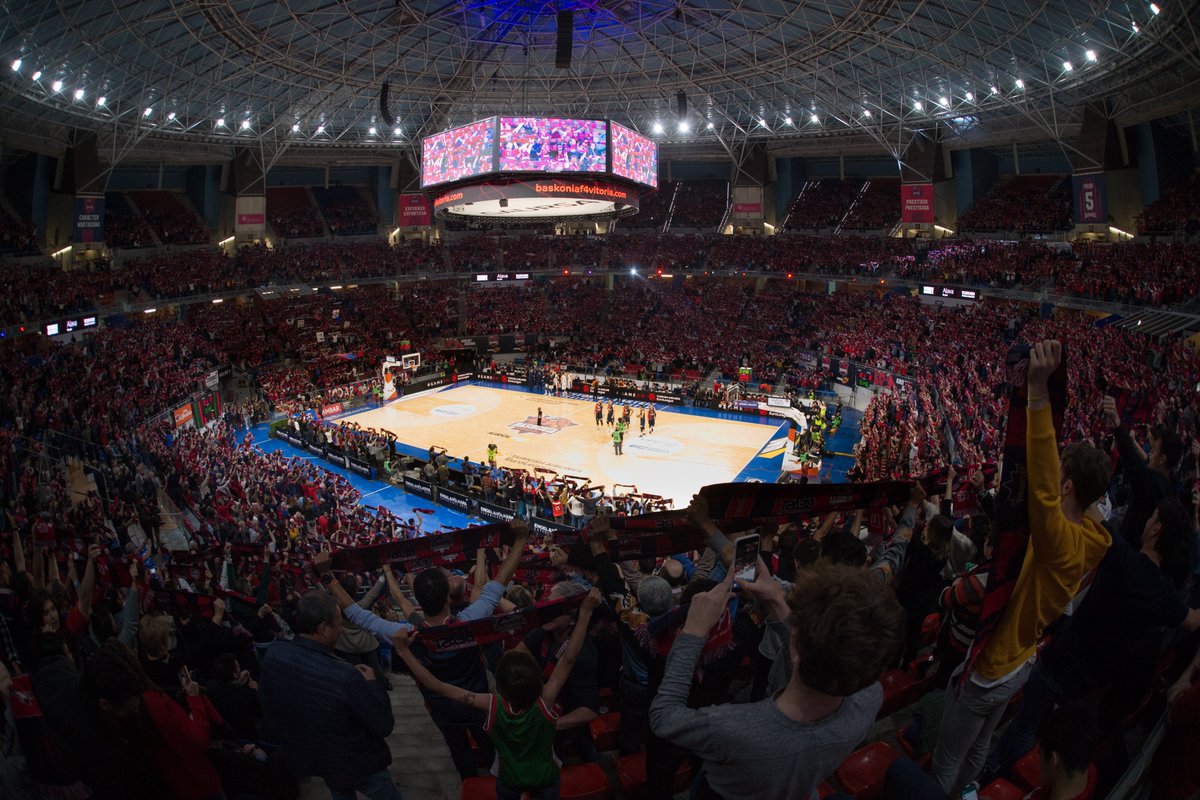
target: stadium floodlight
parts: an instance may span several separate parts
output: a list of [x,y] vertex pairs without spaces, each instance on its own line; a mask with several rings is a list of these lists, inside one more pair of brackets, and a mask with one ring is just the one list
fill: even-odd
[[785,125],[790,126],[794,125],[793,118],[790,116],[786,116],[784,121]]
[[690,132],[690,123],[686,120],[681,120],[678,125],[678,131],[685,134]]
[[52,84],[52,90],[56,93],[61,91],[63,87],[63,82],[60,80],[55,80]]
[[965,100],[968,102],[972,102],[974,101],[974,97],[972,92],[969,91],[965,93]]
[[377,128],[373,126],[371,126],[368,131],[369,135],[374,136],[377,132]]
[[1093,63],[1097,61],[1097,53],[1093,50],[1090,49],[1086,51],[1085,55],[1088,62],[1093,62]]
[[216,126],[219,127],[224,127],[226,122],[224,118],[222,117],[216,119]]
[[814,113],[810,115],[810,121],[814,124],[820,124],[820,119],[818,114]]
[[167,118],[170,121],[174,121],[176,117],[176,112],[172,111],[168,113]]
[[104,95],[98,98],[96,103],[98,107],[103,107],[106,105],[107,99]]
[[244,119],[241,124],[241,129],[246,130],[250,128],[251,124],[249,119]]
[[1015,82],[1015,87],[1020,90],[1022,90],[1025,88],[1025,84],[1022,79],[1018,78]]
[[396,126],[393,130],[393,134],[396,136],[400,136],[402,132],[402,130],[400,126]]
[[1140,29],[1136,21],[1131,21],[1131,27],[1133,34],[1140,34]]
[[943,97],[939,98],[939,105],[945,108],[948,108],[950,104],[948,98],[943,96]]
[[300,129],[300,125],[298,123],[294,123],[291,129],[293,133],[298,133]]
[[148,117],[152,114],[153,110],[152,107],[147,106],[144,110],[143,113],[143,117]]
[[706,126],[708,130],[713,130],[715,126],[714,127],[714,123],[710,121],[709,123],[708,121],[707,126]]
[[994,95],[999,93],[998,87],[994,86],[994,85],[990,87],[990,93]]
[[36,81],[40,80],[43,74],[41,70],[37,70],[31,75],[31,80]]
[[1161,9],[1157,4],[1153,2],[1149,4],[1149,8],[1152,14],[1156,16],[1160,14]]
[[630,270],[630,274],[635,276],[637,275],[637,271],[636,267],[631,267]]
[[324,132],[325,128],[324,124],[320,124],[316,130],[317,135],[318,134],[322,134]]
[[872,115],[871,111],[868,109],[864,109],[863,112],[863,116],[869,119]]
[[1074,68],[1072,63],[1069,61],[1063,61],[1063,70],[1068,73],[1073,71]]
[[758,125],[769,130],[766,120],[760,117],[757,121]]
[[74,95],[74,99],[78,101],[83,99],[85,95],[84,89],[80,88],[75,91]]
[[664,131],[664,127],[661,123],[657,121],[653,123],[652,132],[657,135],[661,135]]
[[923,111],[923,106],[922,102],[918,100],[913,103],[914,110],[919,111],[917,112]]
[[22,64],[22,59],[18,58],[12,62],[11,67],[14,72],[19,72],[21,68]]

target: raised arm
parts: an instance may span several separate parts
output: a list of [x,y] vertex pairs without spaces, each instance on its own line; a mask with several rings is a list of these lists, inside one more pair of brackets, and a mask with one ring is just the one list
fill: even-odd
[[14,567],[17,574],[25,573],[27,568],[23,544],[19,531],[14,529],[11,536],[12,540],[12,548],[14,563]]
[[87,555],[87,562],[78,592],[77,607],[85,620],[89,618],[92,605],[92,597],[94,592],[96,580],[96,561],[100,552],[99,546],[94,544],[88,546]]
[[470,597],[470,603],[478,600],[488,579],[486,560],[486,552],[484,548],[478,548],[474,567],[472,591]]
[[388,585],[389,592],[393,600],[400,608],[406,618],[411,618],[416,609],[408,600],[395,577],[393,570],[390,564],[384,564],[383,568],[383,572]]
[[602,597],[600,591],[593,587],[588,593],[583,602],[574,628],[571,634],[566,651],[556,664],[550,677],[545,684],[542,693],[543,702],[549,707],[553,704],[569,676],[582,648],[587,635],[592,612],[600,604]]
[[414,632],[410,629],[396,634],[391,639],[396,652],[404,662],[417,682],[428,689],[447,698],[481,711],[489,711],[492,699],[491,694],[477,694],[438,680],[411,652],[411,644],[415,636]]
[[498,583],[506,585],[511,581],[525,549],[528,538],[529,530],[526,521],[517,517],[511,523],[514,534],[514,540],[494,579]]
[[706,536],[706,544],[715,554],[718,559],[727,567],[732,563],[734,548],[732,541],[716,526],[709,515],[708,499],[697,493],[693,497],[688,509],[689,520],[698,527],[702,529]]
[[1056,551],[1071,545],[1055,534],[1063,530],[1066,520],[1062,507],[1060,463],[1049,398],[1048,378],[1062,361],[1062,346],[1057,340],[1047,340],[1031,347],[1028,374],[1028,424],[1026,438],[1027,450],[1028,498],[1030,541],[1040,561],[1054,558]]

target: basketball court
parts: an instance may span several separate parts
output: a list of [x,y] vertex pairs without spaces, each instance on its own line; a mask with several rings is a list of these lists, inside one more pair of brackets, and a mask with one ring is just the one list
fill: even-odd
[[[424,457],[429,447],[445,448],[452,459],[485,460],[489,442],[498,445],[500,466],[535,472],[539,470],[580,478],[622,493],[636,491],[673,499],[677,508],[686,506],[697,489],[707,484],[733,481],[787,423],[772,417],[765,423],[702,416],[691,409],[658,410],[655,434],[639,435],[636,403],[621,455],[615,454],[608,424],[596,427],[592,400],[546,396],[522,391],[475,385],[462,385],[402,399],[369,411],[342,418],[365,427],[390,430],[410,451]],[[543,409],[542,425],[537,425],[537,408]]]

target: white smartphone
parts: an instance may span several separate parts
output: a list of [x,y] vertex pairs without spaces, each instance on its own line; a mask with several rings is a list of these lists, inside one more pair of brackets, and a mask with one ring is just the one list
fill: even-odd
[[735,584],[743,581],[754,582],[757,578],[758,555],[760,538],[759,534],[750,534],[737,540],[735,544],[734,560],[733,567]]

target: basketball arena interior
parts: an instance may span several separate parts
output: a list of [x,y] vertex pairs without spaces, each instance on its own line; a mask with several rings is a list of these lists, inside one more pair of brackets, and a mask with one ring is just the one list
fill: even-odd
[[82,0],[72,3],[3,3],[0,27],[0,799],[313,800],[1012,799],[1195,800],[1200,789],[1200,4],[1175,0],[347,0]]

